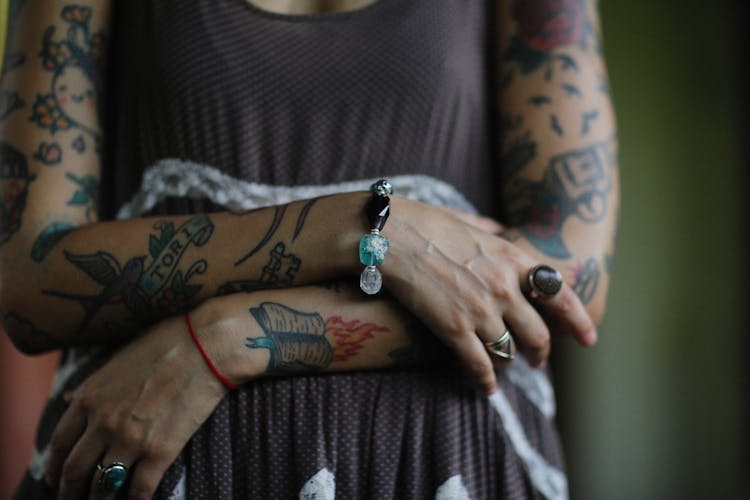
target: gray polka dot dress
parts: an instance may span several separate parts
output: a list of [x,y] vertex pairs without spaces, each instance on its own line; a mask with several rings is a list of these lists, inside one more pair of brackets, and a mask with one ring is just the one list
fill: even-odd
[[[357,11],[318,15],[280,15],[261,10],[242,0],[133,0],[115,3],[109,77],[101,205],[104,216],[114,218],[133,198],[151,200],[129,215],[186,213],[224,209],[236,189],[283,186],[323,186],[360,179],[409,176],[416,191],[442,182],[484,213],[497,216],[498,166],[493,159],[494,116],[493,109],[493,2],[478,0],[379,0]],[[256,380],[227,395],[162,478],[157,499],[494,499],[567,498],[567,485],[554,419],[554,398],[546,373],[530,368],[521,356],[499,375],[501,391],[489,398],[475,391],[453,365]],[[34,458],[17,494],[18,498],[54,498],[42,479],[51,434],[64,409],[61,393],[76,386],[107,358],[101,350],[76,348],[65,352],[38,433]],[[190,161],[190,168],[175,160],[164,169],[164,158]]]

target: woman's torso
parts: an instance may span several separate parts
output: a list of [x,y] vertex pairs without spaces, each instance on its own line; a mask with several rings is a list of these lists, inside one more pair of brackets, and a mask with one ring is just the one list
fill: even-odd
[[[102,183],[104,216],[111,216],[138,188],[143,170],[163,158],[182,158],[212,166],[239,180],[275,185],[326,184],[347,180],[408,174],[426,174],[451,183],[484,212],[492,213],[496,188],[491,156],[491,105],[489,95],[488,7],[483,2],[455,0],[436,3],[429,0],[380,0],[356,11],[314,15],[279,15],[257,8],[245,0],[145,1],[116,2],[113,60],[115,64],[110,93],[109,137]],[[157,209],[164,212],[204,209],[200,204],[175,203]]]

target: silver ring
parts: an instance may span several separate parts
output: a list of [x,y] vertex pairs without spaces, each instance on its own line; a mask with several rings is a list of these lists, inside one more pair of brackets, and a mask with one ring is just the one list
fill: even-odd
[[559,292],[562,287],[563,282],[563,278],[560,272],[550,266],[544,264],[540,264],[535,266],[529,271],[528,280],[531,290],[530,294],[532,298],[544,297],[549,298],[553,297]]
[[102,464],[97,464],[97,469],[99,472],[99,477],[97,483],[102,491],[109,494],[114,493],[124,485],[127,473],[127,466],[120,462],[113,462],[104,467]]
[[516,352],[516,346],[511,333],[510,330],[506,329],[503,335],[491,342],[485,342],[486,348],[492,353],[504,359],[510,360],[514,359]]

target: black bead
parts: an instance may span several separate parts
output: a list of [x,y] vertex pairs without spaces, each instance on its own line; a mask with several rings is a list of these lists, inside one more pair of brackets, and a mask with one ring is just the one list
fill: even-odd
[[365,207],[366,213],[370,222],[370,227],[373,229],[382,230],[389,216],[390,210],[390,198],[387,196],[383,196],[374,194]]

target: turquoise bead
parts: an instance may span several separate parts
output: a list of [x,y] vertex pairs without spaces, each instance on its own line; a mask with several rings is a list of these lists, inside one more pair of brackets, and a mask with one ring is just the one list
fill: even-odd
[[360,239],[359,252],[360,262],[366,266],[376,266],[382,264],[388,250],[390,242],[387,238],[379,234],[366,234]]

